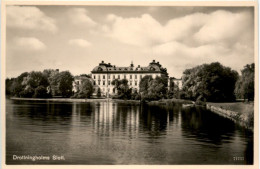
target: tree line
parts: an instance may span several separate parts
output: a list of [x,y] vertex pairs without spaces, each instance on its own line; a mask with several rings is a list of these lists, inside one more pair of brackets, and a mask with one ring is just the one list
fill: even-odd
[[32,98],[30,97],[39,98],[46,98],[54,96],[57,96],[68,97],[72,95],[72,83],[74,79],[70,72],[68,71],[64,71],[60,72],[52,69],[47,69],[42,72],[40,71],[25,72],[20,75],[16,78],[7,78],[6,81],[6,94],[9,95],[17,97],[21,97]]
[[229,67],[226,67],[217,62],[209,64],[205,64],[194,67],[190,69],[186,69],[183,73],[182,81],[183,85],[182,90],[180,96],[181,98],[186,99],[193,100],[199,102],[221,102],[236,101],[234,100],[239,99],[250,100],[248,101],[254,100],[254,63],[245,66],[241,71],[242,75],[239,75],[237,71],[233,70]]
[[[228,67],[226,67],[217,62],[209,64],[204,64],[185,70],[182,77],[182,90],[176,84],[171,81],[168,84],[168,77],[164,76],[164,75],[153,78],[152,76],[144,76],[139,83],[139,91],[130,87],[127,79],[121,79],[123,80],[116,79],[111,82],[117,94],[111,97],[115,99],[148,100],[146,101],[165,99],[172,99],[172,98],[193,100],[198,103],[203,102],[221,102],[234,101],[237,99],[254,100],[254,76],[255,68],[254,64],[246,65],[241,71],[241,76],[237,72]],[[88,98],[92,97],[95,90],[90,76],[86,75],[81,75],[81,77],[85,77],[80,84],[75,84],[76,90],[75,94],[72,90],[74,78],[69,71],[64,71],[60,72],[52,69],[47,69],[42,72],[38,71],[26,72],[15,78],[6,78],[6,94],[17,97],[26,97],[45,98],[58,96],[62,97],[83,98]],[[96,97],[101,97],[101,91],[99,87],[96,92]]]

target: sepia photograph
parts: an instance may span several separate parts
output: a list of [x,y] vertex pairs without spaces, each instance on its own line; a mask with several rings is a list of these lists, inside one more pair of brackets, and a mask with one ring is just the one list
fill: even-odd
[[256,153],[258,158],[258,143],[255,142],[258,130],[258,97],[258,76],[258,70],[256,26],[256,3],[224,5],[184,5],[160,3],[152,4],[140,4],[136,2],[126,5],[121,3],[103,4],[60,4],[6,3],[2,12],[4,16],[4,61],[1,65],[4,69],[2,82],[4,86],[4,104],[0,103],[4,110],[4,127],[1,132],[4,137],[4,158],[2,162],[5,166],[32,165],[189,165],[212,165],[257,166]]

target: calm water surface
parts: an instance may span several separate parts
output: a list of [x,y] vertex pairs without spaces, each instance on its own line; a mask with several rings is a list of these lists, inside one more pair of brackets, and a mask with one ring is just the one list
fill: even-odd
[[[16,101],[7,99],[6,106],[6,163],[9,164],[253,164],[253,134],[245,129],[236,125],[231,121],[215,114],[202,108],[189,108],[184,109],[178,104],[146,106],[142,106],[138,104],[110,102],[78,103],[62,103],[42,101]],[[58,161],[51,160],[47,161],[17,160],[13,160],[13,155],[43,155],[47,156],[58,155],[63,155],[66,160]],[[243,157],[245,160],[234,161],[232,157]]]

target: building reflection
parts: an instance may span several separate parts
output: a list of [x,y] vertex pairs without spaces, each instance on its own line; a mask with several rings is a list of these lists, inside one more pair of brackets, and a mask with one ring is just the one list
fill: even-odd
[[73,118],[78,118],[79,121],[83,122],[90,123],[93,128],[93,132],[100,136],[105,136],[126,137],[132,138],[139,137],[139,133],[149,135],[150,138],[157,138],[164,137],[169,130],[169,128],[178,127],[181,122],[180,117],[180,109],[179,105],[165,105],[161,106],[155,105],[142,105],[134,103],[107,102],[106,102],[97,102],[91,103],[73,104]]

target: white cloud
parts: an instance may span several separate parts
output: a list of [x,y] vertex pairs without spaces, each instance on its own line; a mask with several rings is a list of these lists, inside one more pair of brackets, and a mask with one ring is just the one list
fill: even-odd
[[55,20],[47,16],[40,10],[36,7],[14,6],[8,6],[6,12],[7,27],[11,27],[28,30],[36,30],[45,31],[56,32],[57,30],[57,28],[55,24]]
[[[194,35],[195,39],[196,39],[202,43],[207,43],[218,42],[222,40],[231,41],[235,41],[245,34],[247,34],[250,29],[250,26],[252,29],[253,22],[253,18],[251,17],[249,12],[233,13],[226,11],[220,10],[214,12],[210,14],[208,19],[204,24],[202,28]],[[251,35],[248,35],[253,37],[252,31],[251,30]]]
[[30,50],[28,51],[37,51],[46,49],[46,48],[45,44],[38,39],[33,37],[20,37],[15,39],[14,40],[15,48],[21,50],[26,51]]
[[109,14],[107,17],[107,21],[111,23],[110,31],[107,35],[116,39],[122,42],[127,43],[132,45],[143,46],[151,46],[151,45],[163,43],[174,40],[179,40],[185,37],[189,37],[195,31],[201,27],[207,18],[208,17],[204,14],[197,13],[197,14],[187,16],[171,20],[165,25],[161,25],[158,21],[148,14],[144,14],[140,17],[134,18],[124,18],[117,16],[113,14]]
[[[250,63],[254,62],[254,52],[253,48],[238,42],[232,45],[228,45],[217,43],[211,44],[207,44],[196,47],[191,47],[179,42],[173,41],[153,47],[152,50],[154,55],[160,58],[164,61],[165,59],[165,66],[168,68],[169,72],[177,72],[174,74],[180,77],[182,72],[179,71],[187,69],[185,68],[190,68],[194,66],[203,64],[204,63],[219,62],[227,66],[231,67],[239,72],[246,63]],[[147,48],[146,53],[148,54],[152,53]]]
[[252,41],[253,36],[252,33],[252,24],[253,20],[249,12],[234,13],[227,11],[219,10],[209,14],[200,13],[196,13],[177,18],[171,19],[164,26],[160,23],[149,14],[143,14],[142,16],[134,18],[125,18],[111,14],[107,15],[107,20],[110,24],[107,24],[105,31],[107,35],[124,43],[133,45],[142,46],[152,46],[174,41],[178,41],[184,43],[197,46],[215,42],[222,43],[221,41],[227,41],[225,43],[235,42],[242,37],[248,41]]
[[71,22],[72,23],[76,25],[82,25],[90,27],[93,27],[97,25],[97,23],[90,18],[87,14],[88,14],[88,11],[86,9],[82,8],[73,8],[68,11],[68,16]]
[[111,14],[107,16],[107,23],[104,28],[104,33],[108,36],[124,43],[142,47],[145,55],[158,58],[166,62],[162,64],[168,68],[168,72],[176,72],[177,77],[180,77],[183,70],[187,68],[205,63],[218,62],[231,67],[238,71],[247,63],[251,63],[254,61],[253,18],[250,12],[238,12],[234,13],[223,10],[219,10],[208,14],[204,13],[195,13],[170,20],[164,25],[159,22],[150,15],[149,14],[145,14],[139,17],[125,18]]
[[82,47],[84,48],[87,47],[91,46],[91,43],[83,39],[71,39],[71,41],[70,39],[68,43],[71,45]]

